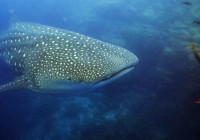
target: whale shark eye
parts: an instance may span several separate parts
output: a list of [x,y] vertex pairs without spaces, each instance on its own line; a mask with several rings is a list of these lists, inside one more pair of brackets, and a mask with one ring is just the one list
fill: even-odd
[[81,79],[77,82],[82,83],[84,81]]
[[66,79],[70,81],[71,81],[71,78]]

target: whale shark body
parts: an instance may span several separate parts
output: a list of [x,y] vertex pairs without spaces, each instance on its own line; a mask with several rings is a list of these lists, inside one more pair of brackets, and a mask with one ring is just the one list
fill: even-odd
[[0,37],[0,55],[10,66],[16,70],[17,76],[15,80],[0,86],[0,92],[10,89],[19,88],[28,88],[36,92],[47,93],[66,93],[80,89],[80,90],[99,86],[109,82],[134,68],[134,66],[138,63],[138,59],[134,54],[127,50],[118,46],[112,45],[93,38],[66,30],[38,24],[23,22],[14,22]]

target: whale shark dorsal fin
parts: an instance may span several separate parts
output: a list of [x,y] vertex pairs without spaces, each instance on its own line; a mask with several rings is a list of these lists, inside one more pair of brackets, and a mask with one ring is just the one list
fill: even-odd
[[19,76],[21,77],[17,77],[15,80],[8,83],[4,84],[0,86],[0,93],[6,91],[6,90],[15,89],[19,88],[26,87],[27,84],[26,83],[27,80],[26,79],[24,76]]
[[10,23],[13,24],[19,22],[19,20],[15,14],[14,9],[10,9],[9,11],[10,15]]

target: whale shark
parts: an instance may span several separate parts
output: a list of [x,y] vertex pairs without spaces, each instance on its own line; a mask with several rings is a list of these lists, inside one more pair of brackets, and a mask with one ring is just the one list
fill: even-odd
[[17,75],[13,81],[4,84],[0,86],[0,92],[2,92],[10,89],[23,88],[28,88],[35,92],[44,93],[68,93],[74,91],[95,88],[110,82],[133,69],[139,60],[136,55],[124,48],[104,42],[94,38],[70,31],[40,24],[27,22],[16,21],[11,23],[8,29],[1,33],[0,38],[0,57],[7,62],[8,65],[16,71]]

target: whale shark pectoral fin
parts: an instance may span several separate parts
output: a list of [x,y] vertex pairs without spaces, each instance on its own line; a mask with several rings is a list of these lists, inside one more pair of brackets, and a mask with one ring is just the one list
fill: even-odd
[[4,84],[0,86],[0,93],[3,92],[7,90],[20,88],[28,86],[27,85],[27,81],[25,77],[23,76],[19,76],[21,77],[17,77],[15,80],[8,83]]

